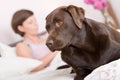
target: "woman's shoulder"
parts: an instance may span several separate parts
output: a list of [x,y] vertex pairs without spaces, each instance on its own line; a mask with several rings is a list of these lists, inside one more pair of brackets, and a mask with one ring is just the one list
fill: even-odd
[[16,48],[29,48],[28,45],[23,42],[19,42],[18,44],[17,42]]

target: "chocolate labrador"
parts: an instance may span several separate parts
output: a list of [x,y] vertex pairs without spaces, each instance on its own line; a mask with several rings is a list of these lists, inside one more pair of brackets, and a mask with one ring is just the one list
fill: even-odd
[[114,60],[116,60],[120,58],[120,36],[119,32],[118,32],[112,28],[102,23],[86,18],[85,17],[85,13],[83,8],[72,5],[68,5],[70,6],[66,6],[60,7],[51,12],[46,18],[46,29],[49,35],[47,40],[46,44],[51,51],[60,50],[62,51],[61,56],[64,61],[73,68],[76,74],[75,79],[73,80],[82,80],[96,68],[100,66],[110,62]]

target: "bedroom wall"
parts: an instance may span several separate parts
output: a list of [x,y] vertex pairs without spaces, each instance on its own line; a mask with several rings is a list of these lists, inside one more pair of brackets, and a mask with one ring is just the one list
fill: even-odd
[[[29,9],[33,11],[34,12],[38,22],[39,28],[39,32],[45,31],[45,19],[46,15],[56,8],[56,7],[60,6],[67,5],[71,4],[79,6],[84,8],[86,12],[86,15],[85,16],[101,22],[103,22],[103,18],[100,12],[99,11],[94,9],[91,5],[89,6],[84,3],[83,0],[33,0],[35,1],[31,0],[0,0],[0,42],[7,44],[9,44],[17,41],[21,39],[21,37],[14,33],[11,28],[11,19],[14,12],[20,9]],[[120,5],[119,6],[118,2],[120,3],[120,0],[112,0],[116,3],[113,3],[114,5],[115,10],[117,15],[120,16],[120,11],[119,9]],[[120,22],[120,18],[119,16],[119,20]],[[118,5],[116,5],[117,3]]]

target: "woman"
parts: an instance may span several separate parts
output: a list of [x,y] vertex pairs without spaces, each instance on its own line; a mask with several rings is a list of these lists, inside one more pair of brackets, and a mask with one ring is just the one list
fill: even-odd
[[24,41],[17,44],[16,47],[16,51],[18,56],[29,58],[37,59],[43,62],[44,63],[31,71],[34,72],[35,72],[45,68],[45,66],[46,68],[55,56],[57,53],[58,52],[51,53],[45,44],[45,41],[39,38],[38,35],[38,27],[36,19],[33,12],[29,10],[20,10],[16,12],[15,12],[12,19],[12,28],[14,31],[16,33],[20,35],[24,38]]

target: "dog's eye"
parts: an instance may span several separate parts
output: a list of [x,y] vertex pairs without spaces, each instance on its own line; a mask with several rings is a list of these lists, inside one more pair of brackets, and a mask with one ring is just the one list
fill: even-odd
[[63,23],[62,21],[59,21],[55,23],[56,27],[60,27]]

